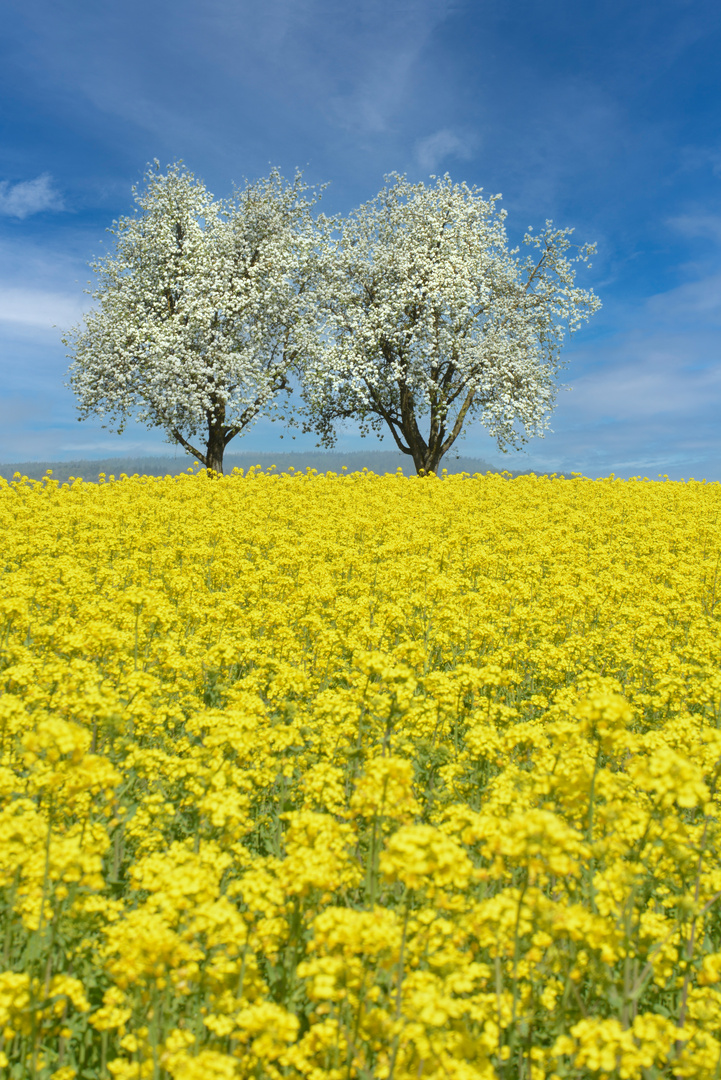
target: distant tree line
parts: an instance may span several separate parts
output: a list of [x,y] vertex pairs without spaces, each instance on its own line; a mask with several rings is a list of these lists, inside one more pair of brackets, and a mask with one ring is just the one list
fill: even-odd
[[[226,472],[236,468],[248,469],[259,466],[264,470],[274,468],[279,473],[315,469],[321,472],[358,472],[365,468],[378,475],[396,472],[400,466],[406,476],[415,472],[412,461],[400,452],[369,450],[365,452],[343,453],[328,451],[284,453],[249,452],[227,455],[225,459]],[[93,460],[79,459],[68,461],[37,461],[0,464],[0,477],[10,481],[16,472],[29,479],[40,480],[51,470],[52,478],[62,483],[80,477],[85,481],[96,482],[101,473],[118,478],[122,474],[152,476],[179,475],[191,467],[191,457],[147,456],[128,456]],[[481,459],[465,457],[449,457],[444,464],[449,474],[465,472],[471,474],[501,471]],[[520,475],[521,471],[513,471],[512,475]]]
[[503,451],[545,431],[555,401],[562,343],[601,305],[592,291],[575,287],[575,263],[587,263],[594,245],[571,248],[570,229],[556,229],[551,222],[524,237],[527,256],[509,248],[499,196],[483,197],[480,189],[433,176],[430,187],[392,173],[377,197],[342,218],[314,212],[323,189],[311,189],[298,172],[290,183],[276,170],[219,201],[179,162],[161,172],[158,162],[145,173],[143,190],[134,189],[136,211],[113,224],[114,250],[94,263],[96,307],[64,337],[72,362],[68,376],[79,401],[80,420],[95,414],[120,433],[131,417],[163,432],[207,468],[222,473],[229,444],[265,416],[317,435],[321,447],[332,450],[342,425],[357,424],[362,434],[386,432],[419,474],[434,472],[472,420],[481,422]]

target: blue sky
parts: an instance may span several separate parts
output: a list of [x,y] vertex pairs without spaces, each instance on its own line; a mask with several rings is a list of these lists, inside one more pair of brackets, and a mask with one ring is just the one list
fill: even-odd
[[[72,393],[63,386],[68,362],[58,329],[76,323],[90,302],[82,291],[109,224],[132,209],[131,186],[139,181],[147,162],[183,160],[220,197],[237,182],[267,174],[271,163],[289,175],[298,165],[312,183],[331,181],[322,203],[329,212],[345,212],[376,194],[386,172],[397,171],[417,180],[439,171],[502,195],[512,239],[550,219],[576,228],[575,239],[598,242],[598,254],[579,280],[602,296],[604,310],[566,346],[562,391],[549,434],[519,454],[499,455],[481,427],[470,429],[459,450],[512,468],[721,479],[721,8],[715,0],[590,3],[526,0],[271,0],[107,0],[103,3],[6,0],[0,60],[0,366],[0,462],[173,452],[160,433],[132,424],[122,438],[89,421],[78,424]],[[293,447],[268,423],[231,445],[234,450],[287,450]],[[365,444],[349,430],[338,448],[356,450]]]

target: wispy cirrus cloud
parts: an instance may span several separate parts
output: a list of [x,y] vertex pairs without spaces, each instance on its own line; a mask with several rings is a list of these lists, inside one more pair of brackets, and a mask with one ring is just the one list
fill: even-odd
[[721,215],[710,213],[697,213],[680,215],[667,219],[667,224],[682,235],[689,238],[701,238],[721,242]]
[[42,330],[50,330],[55,327],[66,328],[79,321],[90,305],[82,296],[66,292],[38,289],[30,287],[4,287],[0,282],[0,323],[20,324]]
[[[696,334],[704,330],[716,330],[721,323],[721,272],[714,272],[705,275],[699,279],[685,282],[671,290],[648,298],[645,304],[645,317],[655,328],[663,324],[667,332],[674,330],[687,332],[691,330]],[[716,350],[721,353],[721,340],[716,338]]]
[[679,155],[680,161],[680,170],[685,172],[707,168],[710,168],[714,176],[721,176],[721,146],[699,146],[691,145],[682,148]]
[[[128,0],[122,9],[101,4],[88,17],[71,19],[47,2],[42,19],[27,20],[22,51],[23,65],[52,85],[71,85],[77,108],[83,98],[107,117],[122,118],[165,144],[213,141],[238,115],[237,103],[251,94],[255,105],[240,112],[254,134],[258,102],[262,102],[261,116],[274,127],[283,126],[294,112],[293,126],[314,136],[318,129],[347,132],[364,139],[392,133],[424,83],[423,56],[431,48],[435,32],[466,0],[359,0],[350,6],[327,0],[272,0],[260,5],[249,0],[151,0]],[[140,18],[147,29],[140,39],[134,30]],[[113,42],[102,52],[92,46],[95,41]],[[79,0],[72,0],[71,7],[80,10]]]
[[321,0],[308,6],[313,12],[315,39],[323,42],[323,48],[313,51],[316,69],[315,98],[332,125],[352,132],[363,139],[393,134],[401,117],[407,113],[423,82],[423,58],[439,28],[461,4],[460,0],[388,0],[384,4],[374,0],[362,0],[349,7],[329,5]]
[[452,157],[462,160],[468,160],[472,158],[478,145],[475,136],[462,136],[448,128],[444,128],[417,141],[415,148],[415,155],[417,163],[423,170],[434,171],[445,158]]
[[676,478],[689,475],[719,477],[719,464],[717,412],[721,393],[721,342],[717,333],[721,317],[721,275],[712,273],[650,297],[640,304],[630,304],[615,314],[616,332],[568,349],[569,366],[562,379],[573,391],[560,394],[552,422],[553,431],[543,440],[533,439],[515,467],[533,467],[536,471],[579,470],[592,475],[608,475],[612,470],[623,475],[668,473]]
[[43,173],[36,178],[11,184],[8,180],[0,182],[0,214],[21,219],[46,210],[64,210],[63,200],[59,192],[53,187],[52,178],[48,173]]

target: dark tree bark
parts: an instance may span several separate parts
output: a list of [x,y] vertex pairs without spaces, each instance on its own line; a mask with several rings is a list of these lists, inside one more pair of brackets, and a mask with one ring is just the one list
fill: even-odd
[[223,475],[223,464],[224,452],[226,444],[226,436],[227,432],[222,423],[216,420],[209,423],[209,428],[206,452],[204,463],[208,471]]
[[[245,428],[257,415],[263,402],[259,398],[245,409],[238,423],[234,425],[225,425],[226,408],[223,401],[216,399],[213,410],[207,414],[208,432],[205,451],[199,450],[175,428],[171,429],[172,436],[209,471],[215,474],[223,475],[224,452],[229,442]],[[285,376],[277,373],[270,393],[275,394],[287,389],[288,382]]]
[[[451,391],[450,386],[454,370],[450,368],[441,378],[439,374],[431,394],[427,438],[421,433],[415,400],[411,391],[403,381],[397,381],[399,408],[395,409],[385,404],[380,393],[367,382],[366,385],[373,403],[371,411],[386,423],[399,449],[404,453],[412,457],[418,475],[436,474],[443,458],[462,432],[466,417],[477,395],[475,388],[467,389],[463,383]],[[446,424],[450,408],[465,391],[465,395],[461,403],[450,430]]]

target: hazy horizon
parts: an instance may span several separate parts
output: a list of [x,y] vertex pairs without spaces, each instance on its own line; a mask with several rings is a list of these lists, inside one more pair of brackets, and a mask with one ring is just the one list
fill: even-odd
[[[225,455],[224,472],[229,473],[235,468],[247,469],[253,466],[259,466],[266,470],[274,466],[278,472],[286,471],[291,467],[298,471],[314,468],[324,472],[340,472],[344,467],[349,472],[361,471],[365,467],[378,474],[394,472],[401,466],[405,475],[416,475],[412,460],[404,454],[380,450],[352,453],[339,453],[321,450],[313,452],[279,453],[250,450],[246,452]],[[64,482],[71,476],[97,480],[98,473],[113,474],[177,475],[193,468],[193,459],[189,454],[147,456],[131,455],[102,458],[90,458],[65,461],[33,461],[0,463],[0,476],[8,481],[16,470],[31,479],[40,479],[51,468],[54,478]],[[465,456],[444,460],[440,465],[450,473],[498,471],[489,462]]]
[[[320,472],[359,472],[365,468],[379,475],[396,472],[400,466],[406,476],[416,475],[411,457],[398,452],[370,449],[364,451],[343,453],[323,450],[301,452],[249,451],[225,454],[225,473],[229,475],[235,467],[246,470],[259,465],[264,471],[274,467],[278,471],[316,469]],[[29,479],[40,480],[51,468],[53,478],[62,483],[73,477],[96,483],[100,473],[155,476],[178,475],[193,468],[193,457],[184,453],[172,455],[131,455],[58,461],[32,461],[0,463],[0,478],[11,480],[14,472],[19,472]],[[483,459],[463,455],[456,457],[449,455],[441,463],[441,471],[447,470],[448,475],[509,472],[513,477],[534,472],[538,475],[556,474],[569,477],[573,474],[586,475],[582,469],[550,470],[515,469],[495,465]],[[640,473],[628,473],[618,479],[645,478],[653,481],[662,478],[664,474],[647,476]],[[695,479],[690,476],[680,479]]]

